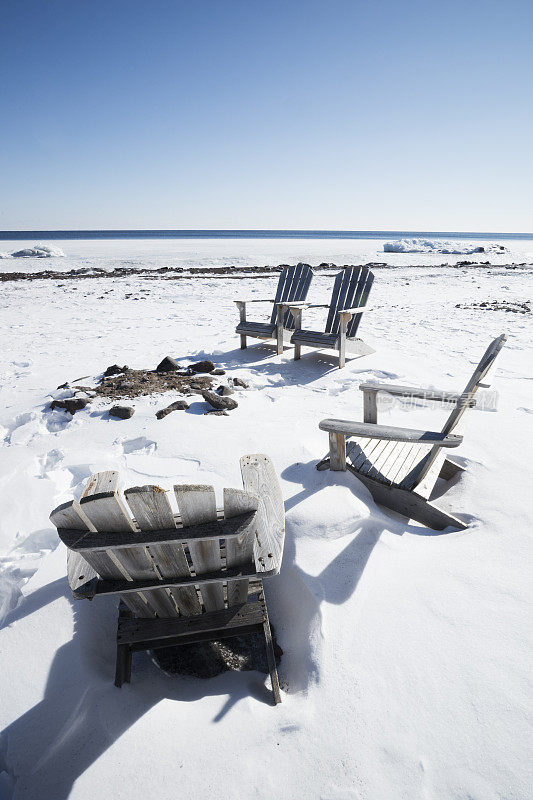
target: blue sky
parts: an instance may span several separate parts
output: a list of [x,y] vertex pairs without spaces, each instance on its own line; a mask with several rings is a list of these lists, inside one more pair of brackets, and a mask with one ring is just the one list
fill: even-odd
[[533,83],[532,2],[374,0],[282,2],[271,0],[1,0],[0,13],[0,229],[59,228],[291,228],[533,231],[532,87]]

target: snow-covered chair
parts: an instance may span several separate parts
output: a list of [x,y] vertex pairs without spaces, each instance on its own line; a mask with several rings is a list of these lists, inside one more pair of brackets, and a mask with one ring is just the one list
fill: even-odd
[[57,507],[50,516],[68,550],[68,581],[75,598],[90,598],[117,594],[120,598],[117,638],[116,686],[131,680],[131,652],[203,641],[211,641],[258,631],[264,634],[267,657],[275,704],[281,700],[270,627],[262,580],[279,572],[284,544],[284,506],[278,479],[270,459],[265,455],[245,455],[240,460],[243,489],[224,488],[224,508],[217,511],[213,486],[179,485],[173,487],[180,515],[174,515],[167,494],[160,487],[151,485],[131,488],[120,494],[119,475],[113,470],[91,476],[79,502],[74,500]]
[[[345,367],[346,353],[361,356],[375,352],[373,348],[356,336],[363,312],[371,310],[367,303],[374,278],[373,273],[366,267],[345,267],[336,276],[329,305],[302,303],[286,303],[295,318],[295,329],[289,342],[295,345],[294,360],[300,359],[302,346],[318,349],[333,349],[339,352],[339,368]],[[302,311],[307,308],[329,308],[329,311],[324,332],[302,328]]]
[[[279,304],[304,301],[307,295],[313,276],[311,266],[301,263],[294,266],[286,267],[281,270],[275,298],[270,300],[258,299],[235,301],[240,311],[240,321],[235,331],[240,334],[241,348],[245,349],[247,345],[247,336],[264,340],[275,339],[277,344],[277,354],[282,355],[284,342],[289,343],[292,332],[295,326],[294,318],[289,309]],[[258,302],[273,303],[270,322],[252,321],[246,319],[246,302]]]
[[[438,478],[449,480],[464,468],[446,456],[447,452],[461,444],[463,437],[457,433],[466,411],[476,404],[474,397],[478,389],[491,385],[484,382],[506,340],[506,336],[502,334],[491,343],[462,393],[421,389],[413,387],[374,383],[363,383],[359,387],[364,393],[364,423],[332,419],[321,420],[319,428],[329,433],[329,455],[317,465],[317,469],[351,470],[370,491],[375,502],[437,530],[442,530],[449,526],[461,529],[467,527],[462,520],[437,508],[429,499]],[[441,432],[422,431],[377,424],[377,395],[380,391],[398,397],[418,398],[452,404],[453,408]]]

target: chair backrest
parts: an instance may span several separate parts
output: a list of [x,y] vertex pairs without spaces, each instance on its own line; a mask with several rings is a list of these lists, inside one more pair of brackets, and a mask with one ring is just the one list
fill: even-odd
[[[276,293],[274,306],[271,317],[272,324],[276,323],[277,317],[277,308],[276,303],[285,302],[298,302],[305,301],[313,276],[313,272],[310,266],[299,262],[297,265],[283,268],[281,272]],[[295,321],[293,315],[287,310],[284,315],[284,328],[291,330],[295,328]]]
[[491,342],[462,393],[456,406],[452,411],[443,428],[441,433],[447,434],[451,433],[457,426],[470,403],[479,388],[483,386],[483,380],[494,365],[495,360],[505,343],[507,338],[503,333]]
[[[139,617],[195,615],[247,602],[249,577],[230,580],[226,570],[241,566],[249,576],[276,573],[280,568],[284,536],[284,507],[278,480],[270,459],[263,455],[251,455],[240,458],[244,490],[229,488],[224,490],[224,508],[217,511],[213,486],[202,485],[180,485],[173,487],[180,515],[174,515],[166,492],[157,486],[133,487],[120,494],[118,473],[112,471],[92,476],[79,503],[74,500],[55,509],[50,516],[61,538],[75,555],[69,561],[69,582],[74,593],[87,585],[87,580],[103,579],[154,582],[190,579],[191,585],[122,593],[121,599]],[[214,579],[195,588],[193,578],[209,572]]]
[[[344,309],[359,307],[366,305],[374,279],[374,274],[366,267],[344,267],[335,278],[326,326],[326,333],[338,334],[340,321],[338,312]],[[352,317],[347,328],[347,338],[355,337],[363,314],[357,314]]]
[[[503,334],[494,340],[488,347],[461,395],[459,400],[446,421],[442,429],[443,435],[448,435],[457,427],[475,394],[480,387],[484,386],[483,381],[493,366],[496,358],[503,346],[507,337]],[[418,473],[416,479],[416,485],[421,483],[441,453],[441,448],[437,445],[432,447],[427,455],[418,467]]]

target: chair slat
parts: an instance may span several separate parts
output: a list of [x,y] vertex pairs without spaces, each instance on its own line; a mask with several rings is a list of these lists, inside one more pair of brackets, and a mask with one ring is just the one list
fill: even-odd
[[[373,273],[367,268],[363,268],[357,284],[355,288],[355,293],[352,302],[348,307],[364,307],[367,303],[368,299],[374,279]],[[362,319],[362,313],[352,316],[347,328],[347,338],[353,338],[356,336],[359,325]]]
[[285,532],[284,503],[276,473],[273,464],[267,456],[260,454],[243,456],[240,460],[241,472],[244,490],[259,498],[258,517],[256,539],[254,543],[254,559],[257,572],[270,571],[279,571],[281,564]]
[[[280,276],[280,282],[276,296],[276,302],[297,302],[305,300],[312,280],[313,274],[311,267],[305,264],[300,263],[295,266],[287,268],[282,285]],[[293,315],[287,310],[284,316],[284,328],[290,330],[294,329],[295,323]],[[275,303],[271,317],[271,324],[275,324],[277,317],[277,308]]]
[[[108,497],[112,499],[118,491],[119,479],[118,471],[105,471],[91,476],[82,495],[80,507],[85,518],[89,521],[92,531],[97,531],[99,524],[115,525],[114,530],[127,532],[133,529],[133,525],[128,515],[120,512],[114,513],[116,509],[114,503],[108,504],[112,512],[110,521],[105,517],[104,504],[91,500],[95,496],[102,498]],[[102,553],[90,553],[85,556],[86,560],[102,578],[125,578],[129,580],[133,579],[110,550]],[[138,593],[120,596],[124,603],[136,614],[141,617],[152,617],[156,615],[155,608],[149,603],[145,594]],[[122,517],[122,528],[119,521]]]
[[[198,485],[176,485],[174,489],[182,521],[183,527],[217,520],[215,491],[212,486]],[[220,543],[217,539],[212,541],[188,542],[188,546],[194,569],[197,575],[222,569],[222,560],[220,550]],[[206,611],[213,611],[224,608],[223,584],[204,585],[201,590],[202,601]]]
[[[172,509],[167,495],[163,490],[156,486],[149,485],[126,490],[125,497],[141,531],[159,530],[175,528],[175,521]],[[186,556],[182,544],[178,542],[171,544],[150,544],[147,548],[162,578],[185,577],[191,574]],[[196,590],[192,588],[177,588],[168,590],[181,613],[188,616],[201,613],[201,607]]]
[[[124,532],[125,537],[135,530],[134,523],[120,495],[116,489],[114,493],[110,492],[86,496],[81,499],[82,508],[97,529],[118,532]],[[152,559],[147,547],[132,547],[106,551],[122,572],[125,577],[130,580],[137,578],[151,579],[161,577]],[[171,616],[176,615],[176,607],[166,590],[161,589],[148,593],[138,593],[150,608],[160,616]]]
[[[227,567],[253,565],[254,561],[253,555],[254,551],[254,531],[245,535],[242,539],[238,538],[226,540],[226,561]],[[227,519],[249,511],[257,511],[259,502],[258,498],[248,492],[231,488],[224,488],[224,515]],[[227,598],[229,607],[246,602],[248,595],[248,580],[234,580],[227,583]]]

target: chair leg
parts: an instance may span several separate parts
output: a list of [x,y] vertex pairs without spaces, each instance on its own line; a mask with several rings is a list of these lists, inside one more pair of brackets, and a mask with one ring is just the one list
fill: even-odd
[[247,339],[246,335],[242,334],[240,334],[240,348],[242,349],[246,349],[247,347]]
[[274,704],[281,704],[281,697],[278,674],[277,671],[271,631],[266,602],[264,595],[264,590],[261,590],[260,599],[263,607],[264,613],[263,630],[265,638],[265,644],[267,660],[270,675]]
[[346,437],[342,434],[330,432],[329,436],[330,454],[330,469],[334,471],[346,471],[347,466],[346,459]]
[[299,344],[295,344],[294,353],[294,360],[299,360],[301,357],[301,345]]
[[271,631],[269,622],[267,617],[267,621],[263,623],[263,627],[265,638],[265,643],[267,660],[271,681],[274,704],[278,704],[281,703],[281,696],[278,675],[275,660]]
[[129,645],[123,644],[118,644],[117,647],[116,668],[115,677],[115,686],[120,688],[124,682],[130,683],[131,677],[131,672],[132,654]]
[[276,333],[277,355],[283,355],[284,333],[284,313],[285,309],[283,305],[278,305],[277,310]]
[[[132,652],[129,645],[119,643],[118,638],[118,630],[117,633],[117,648],[116,661],[115,684],[119,689],[124,682],[130,682],[131,674]],[[126,618],[133,618],[133,612],[120,600],[118,616],[118,620]]]

